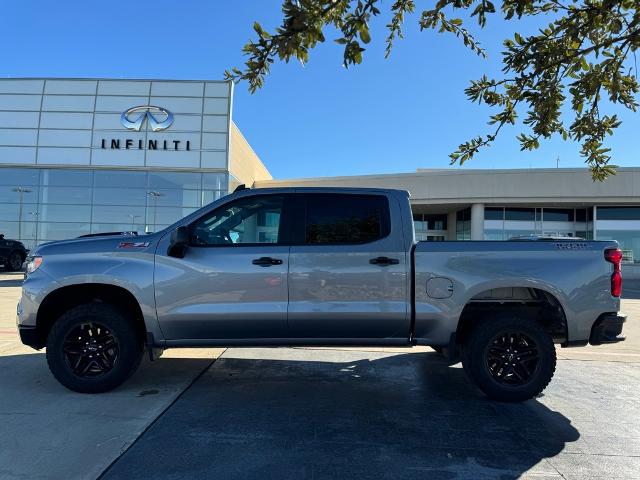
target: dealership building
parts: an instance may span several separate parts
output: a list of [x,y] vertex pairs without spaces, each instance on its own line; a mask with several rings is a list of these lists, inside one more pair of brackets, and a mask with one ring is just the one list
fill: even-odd
[[521,235],[542,234],[618,240],[624,251],[626,264],[640,266],[640,168],[621,168],[615,176],[602,183],[593,182],[587,169],[429,170],[395,174],[274,180],[232,120],[233,85],[222,81],[176,81],[91,79],[29,79],[0,79],[0,231],[8,238],[20,239],[30,248],[42,242],[107,231],[156,231],[225,194],[241,183],[257,188],[275,186],[340,186],[393,188],[410,190],[417,238],[423,240],[502,240]]

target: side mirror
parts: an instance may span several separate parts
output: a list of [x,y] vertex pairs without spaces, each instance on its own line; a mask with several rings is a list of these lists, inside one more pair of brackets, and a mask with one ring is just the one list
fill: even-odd
[[184,258],[187,248],[189,241],[189,231],[188,227],[184,226],[180,226],[175,230],[171,233],[170,242],[167,253],[170,256],[178,258]]

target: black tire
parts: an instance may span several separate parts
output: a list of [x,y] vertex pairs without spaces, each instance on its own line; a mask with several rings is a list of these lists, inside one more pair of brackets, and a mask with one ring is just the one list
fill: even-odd
[[22,270],[22,265],[24,261],[24,257],[22,255],[19,251],[12,251],[6,260],[5,265],[5,270],[10,272],[14,272]]
[[525,317],[501,315],[485,320],[479,318],[468,334],[462,348],[462,362],[466,374],[489,398],[500,401],[511,402],[524,401],[533,398],[542,392],[550,382],[554,374],[556,365],[556,351],[550,334],[538,323]]
[[70,390],[83,393],[96,393],[108,391],[122,384],[137,370],[144,350],[143,341],[136,332],[132,319],[111,305],[104,303],[89,303],[77,306],[64,313],[53,325],[47,338],[46,349],[46,357],[50,371],[59,382]]

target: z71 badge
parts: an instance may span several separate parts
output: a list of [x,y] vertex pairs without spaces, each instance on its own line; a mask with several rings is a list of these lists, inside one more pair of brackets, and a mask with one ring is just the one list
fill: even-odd
[[149,246],[149,242],[121,242],[118,246],[118,248],[145,248]]

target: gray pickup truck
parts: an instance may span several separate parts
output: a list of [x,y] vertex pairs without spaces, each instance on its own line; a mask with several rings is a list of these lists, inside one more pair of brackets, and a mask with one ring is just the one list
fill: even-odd
[[432,346],[453,363],[461,360],[469,377],[489,398],[519,402],[539,394],[551,380],[557,363],[554,343],[570,346],[619,342],[625,317],[619,314],[621,286],[621,252],[614,241],[415,242],[409,195],[403,191],[375,189],[281,188],[237,191],[197,211],[160,232],[142,236],[109,235],[60,241],[41,245],[29,257],[17,321],[22,342],[37,349],[45,347],[48,364],[54,376],[67,388],[81,392],[103,392],[122,384],[137,368],[145,350],[155,359],[165,348],[216,346],[363,345]]

